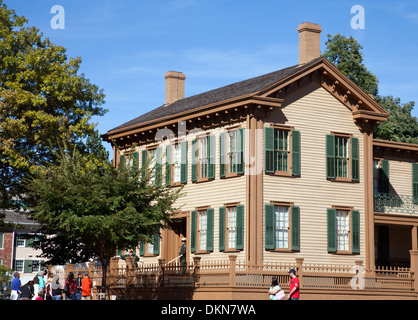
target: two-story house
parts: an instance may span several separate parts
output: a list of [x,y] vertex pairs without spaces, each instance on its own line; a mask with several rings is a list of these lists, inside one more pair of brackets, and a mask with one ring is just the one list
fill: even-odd
[[295,261],[297,257],[303,257],[306,263],[352,265],[361,260],[368,271],[377,264],[410,266],[410,255],[417,255],[418,197],[418,146],[373,139],[373,130],[379,123],[387,120],[389,114],[373,99],[324,58],[320,57],[320,25],[303,22],[299,27],[299,61],[296,65],[190,97],[184,97],[185,74],[171,71],[165,75],[166,87],[165,104],[109,131],[102,136],[105,141],[115,141],[118,147],[113,153],[115,167],[136,146],[132,156],[140,169],[149,163],[143,174],[155,173],[150,183],[161,184],[176,188],[182,185],[185,196],[178,200],[181,209],[171,230],[162,230],[153,243],[140,245],[139,251],[145,263],[163,259],[170,261],[176,258],[183,236],[187,239],[189,263],[195,255],[204,260],[226,259],[233,252],[239,260],[255,265],[273,262]]

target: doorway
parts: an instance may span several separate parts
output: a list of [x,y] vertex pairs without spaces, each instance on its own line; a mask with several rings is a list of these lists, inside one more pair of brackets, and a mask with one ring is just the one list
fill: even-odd
[[[164,237],[163,242],[164,247],[162,251],[162,259],[165,259],[165,263],[176,264],[180,261],[174,259],[179,256],[179,249],[182,243],[181,241],[182,237],[187,239],[187,218],[185,215],[184,217],[180,217],[173,219],[169,225],[170,229],[165,229]],[[186,250],[187,254],[187,262],[188,260],[188,254],[189,250]],[[189,244],[186,242],[187,248]]]

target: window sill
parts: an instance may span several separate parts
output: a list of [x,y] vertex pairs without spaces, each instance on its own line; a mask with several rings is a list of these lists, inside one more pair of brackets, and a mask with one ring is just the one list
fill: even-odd
[[352,178],[344,178],[338,177],[336,178],[327,178],[327,180],[334,182],[351,183],[358,183],[361,181],[354,181],[350,179]]
[[275,176],[287,177],[294,178],[300,177],[300,175],[294,175],[290,172],[277,171],[273,173],[266,173],[266,175]]

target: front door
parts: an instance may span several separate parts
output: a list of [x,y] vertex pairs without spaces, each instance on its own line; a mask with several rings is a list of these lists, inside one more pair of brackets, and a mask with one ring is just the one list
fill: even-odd
[[[164,247],[162,251],[162,258],[165,259],[165,263],[169,263],[169,262],[178,264],[179,260],[173,260],[179,256],[179,249],[182,243],[181,240],[183,238],[187,238],[186,234],[187,226],[187,219],[188,218],[184,217],[174,219],[170,225],[171,229],[166,229],[164,233],[163,243]],[[188,247],[188,243],[186,242],[186,243]]]

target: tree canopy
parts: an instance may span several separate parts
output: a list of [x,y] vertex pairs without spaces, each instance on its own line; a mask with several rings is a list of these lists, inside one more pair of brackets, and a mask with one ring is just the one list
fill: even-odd
[[14,204],[12,199],[25,193],[24,181],[45,165],[55,161],[53,150],[58,150],[58,141],[66,141],[67,145],[78,145],[82,150],[86,137],[94,131],[95,124],[90,122],[92,117],[104,115],[106,111],[101,106],[104,102],[104,92],[89,81],[83,74],[79,74],[81,58],[69,58],[66,53],[66,49],[53,43],[36,28],[25,26],[28,22],[25,17],[16,15],[15,11],[10,9],[0,0],[0,79],[0,208],[12,208]]
[[327,48],[323,52],[322,56],[326,57],[332,63],[351,80],[359,86],[364,91],[372,96],[390,115],[387,122],[382,123],[378,125],[374,132],[374,138],[400,142],[414,143],[418,143],[418,119],[411,114],[416,102],[401,103],[401,99],[391,95],[383,96],[379,94],[377,77],[367,69],[363,62],[364,60],[363,48],[356,39],[351,36],[348,38],[338,34],[333,36],[329,35],[326,44]]
[[[33,177],[28,185],[28,189],[35,202],[29,214],[31,218],[42,224],[49,233],[60,236],[49,242],[43,242],[43,254],[53,256],[59,254],[59,242],[68,254],[78,254],[77,249],[84,257],[93,258],[98,258],[104,267],[108,266],[109,261],[115,254],[117,249],[136,247],[141,241],[153,243],[155,234],[159,234],[162,228],[166,228],[171,219],[175,209],[173,205],[180,195],[181,188],[175,189],[163,186],[159,187],[151,184],[147,174],[143,179],[135,158],[126,157],[125,163],[129,165],[114,168],[111,162],[97,161],[97,157],[93,154],[86,155],[81,153],[76,149],[70,152],[67,148],[63,148],[57,157],[57,164],[51,164],[44,170],[39,172]],[[72,243],[68,248],[65,243]],[[67,261],[74,256],[67,256]]]

